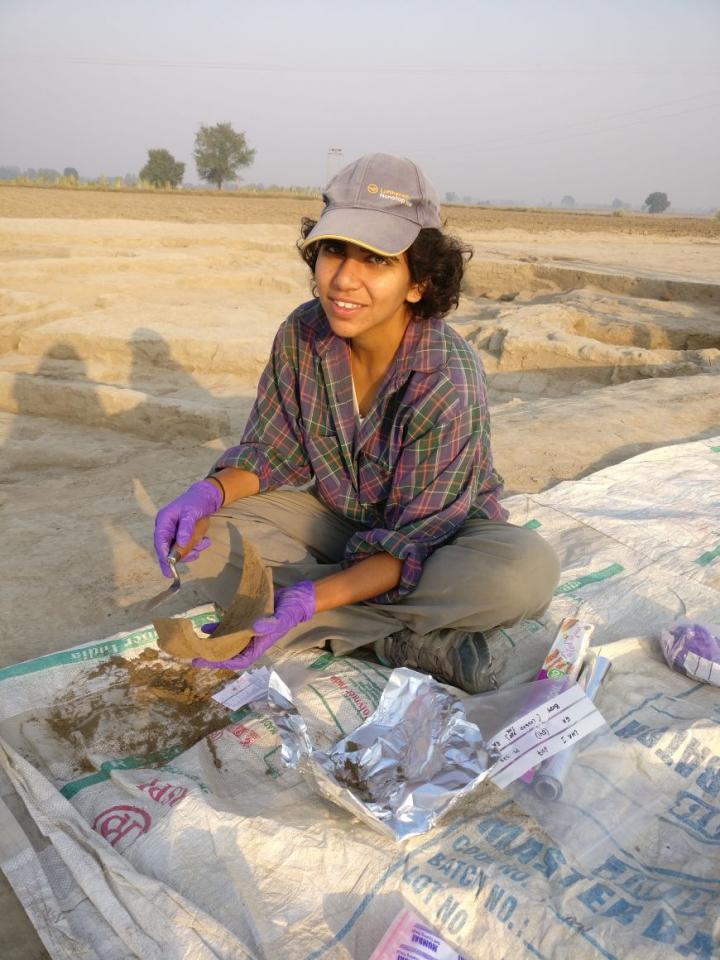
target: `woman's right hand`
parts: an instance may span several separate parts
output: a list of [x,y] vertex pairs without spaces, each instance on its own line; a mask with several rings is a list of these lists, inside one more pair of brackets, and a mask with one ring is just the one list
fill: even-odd
[[194,484],[178,497],[159,511],[155,519],[154,544],[161,571],[165,577],[170,579],[173,575],[167,563],[168,556],[173,547],[178,548],[183,562],[190,562],[198,558],[199,553],[210,545],[209,538],[202,536],[196,543],[194,534],[198,523],[216,512],[223,503],[223,495],[218,486],[209,480],[204,480]]

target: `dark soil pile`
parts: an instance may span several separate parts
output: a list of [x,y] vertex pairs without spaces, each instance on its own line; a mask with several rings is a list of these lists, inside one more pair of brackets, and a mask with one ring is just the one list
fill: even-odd
[[45,719],[54,736],[72,746],[82,769],[90,770],[97,766],[97,759],[143,758],[147,766],[159,765],[229,723],[229,710],[212,699],[212,695],[236,676],[232,671],[200,669],[181,663],[152,648],[147,648],[134,658],[114,656],[78,678],[70,689],[58,697],[50,706]]

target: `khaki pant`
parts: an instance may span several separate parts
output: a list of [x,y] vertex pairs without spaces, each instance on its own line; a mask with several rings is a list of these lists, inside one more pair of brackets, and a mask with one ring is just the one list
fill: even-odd
[[[335,655],[370,644],[407,626],[420,635],[447,626],[483,631],[540,615],[549,603],[559,578],[559,562],[549,545],[534,531],[502,522],[474,519],[465,521],[457,534],[425,561],[420,582],[410,595],[393,604],[358,603],[322,613],[291,631],[280,644],[300,648],[325,645],[328,640]],[[272,572],[276,586],[285,586],[305,579],[316,580],[339,570],[346,543],[359,526],[327,508],[310,491],[280,490],[252,496],[224,507],[211,519],[208,535],[212,543],[191,566],[210,599],[225,609],[238,588],[242,563],[241,535],[250,539]]]

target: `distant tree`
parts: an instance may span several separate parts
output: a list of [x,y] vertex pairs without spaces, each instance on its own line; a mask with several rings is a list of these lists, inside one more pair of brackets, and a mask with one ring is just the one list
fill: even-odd
[[150,149],[148,153],[148,161],[139,173],[140,179],[147,181],[158,187],[166,186],[177,187],[182,181],[185,167],[184,163],[176,161],[170,152],[165,149]]
[[257,151],[247,145],[244,132],[236,132],[229,123],[219,123],[211,127],[202,125],[196,135],[195,142],[194,157],[199,176],[206,181],[217,185],[218,190],[222,189],[223,182],[235,180],[239,168],[251,165]]
[[445,202],[449,204],[456,203],[458,200],[457,194],[453,191],[449,191],[445,193]]
[[571,209],[575,207],[576,202],[574,197],[570,195],[564,195],[561,201],[561,206],[564,208]]
[[38,174],[36,168],[28,168],[23,171],[22,177],[23,175],[26,179],[35,180]]
[[614,198],[612,202],[612,210],[621,209],[625,209],[629,208],[630,204],[629,203],[618,198]]
[[73,167],[65,167],[63,171],[63,177],[70,178],[75,180],[79,180],[79,175],[77,169]]
[[60,172],[52,168],[40,168],[37,174],[38,178],[46,181],[53,182],[57,181],[60,177]]
[[15,179],[21,176],[21,169],[19,166],[9,165],[4,166],[0,166],[0,180],[8,180]]
[[647,197],[642,207],[652,214],[664,212],[670,205],[670,202],[665,192],[652,192]]

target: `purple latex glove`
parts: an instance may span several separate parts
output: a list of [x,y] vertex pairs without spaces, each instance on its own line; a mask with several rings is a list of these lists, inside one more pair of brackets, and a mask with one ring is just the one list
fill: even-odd
[[[240,670],[248,668],[272,646],[296,626],[311,619],[316,611],[315,584],[311,581],[303,581],[291,586],[278,590],[275,597],[275,607],[273,616],[258,619],[252,626],[254,636],[246,648],[235,657],[222,661],[214,661],[198,658],[192,660],[193,667],[207,667]],[[210,633],[216,628],[217,624],[208,624],[202,628],[206,633]]]
[[[223,499],[220,489],[207,479],[191,485],[184,493],[160,510],[155,518],[154,546],[163,575],[169,578],[173,576],[166,560],[175,543],[181,548],[187,546],[192,536],[196,524],[200,519],[211,516],[221,507]],[[184,563],[197,559],[199,553],[210,545],[210,539],[204,536],[183,559]]]

